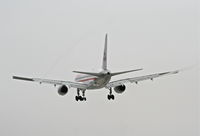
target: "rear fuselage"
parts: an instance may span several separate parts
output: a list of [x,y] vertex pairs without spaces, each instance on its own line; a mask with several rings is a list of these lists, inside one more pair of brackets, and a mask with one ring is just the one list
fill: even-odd
[[79,75],[75,78],[76,83],[77,82],[81,82],[79,83],[87,84],[88,86],[87,90],[88,89],[98,89],[103,88],[108,84],[111,79],[111,75],[109,74],[102,74],[102,76],[98,76],[98,77],[96,76],[81,74]]

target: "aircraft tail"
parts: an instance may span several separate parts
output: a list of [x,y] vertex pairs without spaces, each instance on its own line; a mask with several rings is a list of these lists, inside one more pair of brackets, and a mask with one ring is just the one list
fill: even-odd
[[104,50],[103,59],[102,68],[103,70],[107,70],[107,47],[108,37],[106,33],[105,39]]
[[[107,71],[108,70],[107,67],[107,48],[108,36],[106,33],[105,38],[104,51],[103,56],[102,69],[103,71]],[[116,72],[114,73],[110,73],[112,77],[113,76],[114,76],[127,73],[137,71],[143,70],[141,67],[140,69],[136,69],[127,71]],[[87,72],[78,71],[74,71],[72,72],[83,74],[95,76],[99,76],[98,77],[102,76],[102,73]]]

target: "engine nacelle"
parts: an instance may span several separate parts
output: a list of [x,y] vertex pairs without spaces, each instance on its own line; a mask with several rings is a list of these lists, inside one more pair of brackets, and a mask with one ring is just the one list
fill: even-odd
[[64,85],[63,85],[61,86],[60,86],[58,90],[58,94],[62,96],[66,95],[68,92],[68,87]]
[[115,92],[120,94],[124,92],[126,88],[126,86],[125,85],[122,85],[114,87]]

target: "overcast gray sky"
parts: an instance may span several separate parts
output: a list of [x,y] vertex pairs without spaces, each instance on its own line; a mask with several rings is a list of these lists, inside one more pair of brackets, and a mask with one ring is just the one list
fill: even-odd
[[73,81],[75,74],[70,71],[74,70],[93,71],[98,71],[101,65],[105,32],[109,35],[108,51],[108,65],[109,69],[114,71],[127,70],[137,68],[143,68],[145,70],[115,77],[111,80],[116,80],[121,78],[138,76],[152,73],[178,69],[200,63],[197,58],[200,51],[198,47],[198,23],[199,19],[198,0],[125,0],[121,1],[111,0],[0,0],[0,60],[1,64],[0,77],[1,84],[0,89],[0,135],[5,136],[45,136],[43,135],[53,136],[57,135],[62,136],[71,135],[78,136],[83,135],[112,136],[110,135],[121,136],[197,136],[199,131],[198,122],[199,99],[200,93],[198,93],[199,89],[198,70],[196,69],[185,71],[177,75],[157,79],[153,82],[149,81],[140,82],[139,85],[131,84],[127,84],[127,90],[121,95],[115,94],[117,100],[113,101],[107,101],[108,90],[104,89],[86,92],[87,102],[76,102],[74,98],[76,94],[76,89],[71,89],[67,95],[62,97],[57,94],[57,89],[50,85],[41,85],[34,83],[15,81],[11,79],[12,75],[66,80]]

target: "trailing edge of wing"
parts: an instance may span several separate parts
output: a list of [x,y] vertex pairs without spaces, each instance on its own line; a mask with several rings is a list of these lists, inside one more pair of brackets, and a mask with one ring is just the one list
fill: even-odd
[[68,81],[56,80],[47,79],[37,78],[30,78],[15,76],[13,76],[13,79],[28,81],[43,83],[57,85],[68,85],[66,86],[76,88],[83,89],[87,89],[87,85],[85,84],[73,82]]
[[146,80],[150,79],[153,80],[155,78],[167,75],[177,74],[179,71],[180,70],[174,70],[176,71],[171,71],[167,72],[159,73],[148,75],[137,77],[123,79],[111,82],[106,85],[106,88],[110,88],[125,84],[126,83],[139,83],[137,82]]

